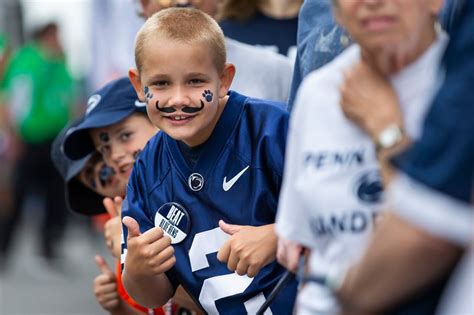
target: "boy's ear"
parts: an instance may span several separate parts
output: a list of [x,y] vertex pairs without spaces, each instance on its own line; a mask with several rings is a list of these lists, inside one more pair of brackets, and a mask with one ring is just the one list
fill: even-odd
[[141,85],[140,76],[138,69],[134,68],[130,68],[128,72],[129,79],[131,82],[137,94],[139,99],[141,102],[145,102],[146,99],[144,94],[143,89]]
[[229,63],[226,63],[223,70],[220,78],[221,82],[221,86],[219,92],[219,97],[225,97],[227,94],[229,90],[233,80],[236,70],[234,65]]

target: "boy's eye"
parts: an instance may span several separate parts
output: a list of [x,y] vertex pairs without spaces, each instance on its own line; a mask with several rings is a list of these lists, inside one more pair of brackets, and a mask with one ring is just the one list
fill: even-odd
[[131,132],[127,132],[120,134],[120,139],[123,141],[127,141],[129,139],[132,134]]
[[153,83],[154,86],[159,87],[164,87],[169,85],[169,82],[164,80],[159,80],[161,81],[157,81]]
[[192,79],[188,82],[193,85],[200,84],[204,82],[202,79]]

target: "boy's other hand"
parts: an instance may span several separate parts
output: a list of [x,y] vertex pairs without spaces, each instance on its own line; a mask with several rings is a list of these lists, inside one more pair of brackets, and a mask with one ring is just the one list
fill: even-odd
[[220,219],[219,226],[223,231],[231,236],[220,249],[217,256],[218,260],[222,262],[227,262],[228,269],[235,272],[240,275],[246,274],[250,277],[254,277],[259,271],[263,267],[275,259],[277,246],[277,238],[274,229],[274,224],[271,224],[257,227],[251,226],[245,226],[228,224]]
[[116,309],[120,306],[121,302],[120,298],[117,291],[117,286],[115,274],[111,270],[102,256],[97,255],[95,258],[96,263],[102,273],[96,277],[93,282],[93,290],[96,298],[99,303],[104,309],[108,311],[112,311]]
[[122,231],[121,218],[121,209],[123,201],[123,198],[119,197],[115,197],[112,201],[112,198],[106,197],[103,201],[104,206],[111,218],[105,223],[104,228],[104,235],[107,247],[114,257],[119,258],[121,253],[121,235]]
[[173,267],[176,262],[174,254],[174,249],[171,245],[171,240],[168,236],[164,236],[163,229],[156,227],[151,229],[142,234],[140,231],[138,222],[133,218],[125,216],[122,221],[128,230],[127,243],[127,254],[125,260],[125,269],[130,276],[135,279],[140,278],[145,278],[154,275],[159,275],[167,271]]

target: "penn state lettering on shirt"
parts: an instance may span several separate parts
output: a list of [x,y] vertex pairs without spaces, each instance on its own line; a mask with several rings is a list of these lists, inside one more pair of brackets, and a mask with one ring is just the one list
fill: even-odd
[[309,152],[304,155],[305,167],[311,166],[316,169],[320,169],[332,167],[346,167],[359,166],[364,164],[365,158],[365,148],[359,148],[355,149],[333,151],[329,151]]
[[319,215],[315,218],[310,220],[310,225],[315,236],[319,236],[332,235],[344,233],[362,233],[369,229],[371,229],[380,213],[377,211],[372,211],[355,210],[341,213],[332,213]]

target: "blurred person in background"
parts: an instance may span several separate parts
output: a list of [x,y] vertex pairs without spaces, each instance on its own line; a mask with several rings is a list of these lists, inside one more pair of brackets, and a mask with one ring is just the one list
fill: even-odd
[[4,34],[0,32],[0,81],[2,80],[6,63],[10,54],[10,49],[8,43],[7,38]]
[[88,84],[89,90],[88,94],[114,79],[121,77],[129,68],[134,66],[133,48],[135,35],[143,22],[141,18],[137,16],[135,0],[101,0],[99,1],[90,1],[91,18],[89,31],[89,35],[91,46],[91,62],[88,74]]
[[[363,258],[345,274],[341,272],[336,278],[340,279],[336,290],[348,314],[357,311],[364,313],[385,312],[401,301],[417,298],[426,291],[435,288],[441,289],[455,266],[456,272],[443,298],[437,314],[473,314],[474,263],[474,110],[472,92],[474,85],[474,32],[474,2],[467,0],[453,1],[456,8],[450,32],[451,39],[443,59],[443,67],[439,76],[440,88],[435,94],[424,122],[421,137],[415,139],[405,132],[390,137],[378,155],[385,177],[389,199],[390,211],[378,227]],[[406,124],[399,120],[402,100],[394,98],[392,85],[381,74],[353,69],[347,76],[343,90],[344,100],[342,107],[347,117],[360,127],[366,134],[376,141],[382,134],[395,127],[404,130]],[[433,314],[434,312],[411,308],[411,314]],[[430,296],[434,304],[438,301],[437,296]]]
[[[300,11],[298,21],[297,52],[288,104],[288,109],[291,113],[293,107],[298,89],[303,79],[311,72],[331,61],[351,44],[352,40],[342,27],[338,25],[333,18],[331,0],[305,0]],[[440,22],[443,27],[449,34],[457,13],[460,9],[459,0],[450,0],[445,2],[444,6],[440,14]]]
[[[10,184],[9,185],[11,171],[10,160],[8,157],[8,139],[6,131],[6,126],[0,123],[0,218],[4,215],[5,210],[10,208],[11,199]],[[0,32],[0,81],[1,83],[4,73],[4,69],[8,59],[10,55],[10,50],[7,38],[4,34]]]
[[0,220],[0,259],[5,263],[9,255],[14,234],[19,222],[21,211],[28,196],[33,192],[38,192],[44,201],[44,213],[41,224],[39,242],[39,254],[51,264],[58,255],[58,247],[65,229],[67,218],[67,213],[62,192],[61,179],[50,160],[50,153],[52,141],[73,115],[75,100],[74,82],[66,66],[64,54],[59,41],[58,26],[54,23],[49,23],[37,29],[33,35],[33,40],[14,53],[6,66],[1,88],[0,120],[10,140],[8,149],[10,158],[15,162],[13,174],[13,206]]
[[[383,213],[383,187],[377,155],[383,143],[375,142],[344,116],[339,102],[345,100],[341,94],[340,87],[348,71],[364,66],[371,71],[380,73],[393,83],[395,96],[400,99],[401,113],[395,118],[404,123],[406,133],[415,138],[419,137],[423,119],[429,107],[429,101],[437,84],[437,71],[448,40],[446,33],[436,28],[437,15],[442,8],[442,0],[334,0],[333,4],[335,17],[338,23],[345,28],[357,44],[351,46],[332,61],[306,77],[298,93],[290,127],[287,161],[277,220],[277,231],[281,237],[298,243],[310,249],[307,278],[298,297],[298,314],[337,314],[340,306],[326,279],[331,279],[333,273],[356,262],[362,255],[379,215]],[[280,259],[287,266],[285,259],[288,255],[282,249]],[[368,95],[377,93],[377,89],[364,89]],[[419,299],[420,308],[430,303],[426,300]],[[298,255],[292,260],[294,268],[298,263]],[[360,82],[360,76],[354,76],[355,82]],[[370,108],[366,107],[365,113],[370,113]]]
[[288,104],[288,111],[292,111],[298,89],[303,79],[311,72],[319,68],[332,60],[351,44],[350,38],[344,31],[335,21],[332,12],[331,0],[305,0],[300,11],[298,20],[297,49]]
[[[234,64],[238,70],[234,78],[231,88],[251,97],[268,100],[273,100],[286,102],[288,98],[291,83],[292,67],[291,61],[286,57],[263,48],[257,47],[226,37],[225,40],[228,62]],[[163,9],[174,6],[192,6],[208,14],[213,17],[218,13],[220,0],[138,0],[140,7],[140,14],[146,19],[156,12]]]
[[244,43],[261,46],[272,50],[283,55],[288,56],[293,60],[296,52],[296,46],[298,22],[298,13],[304,0],[223,0],[217,18],[226,36]]

